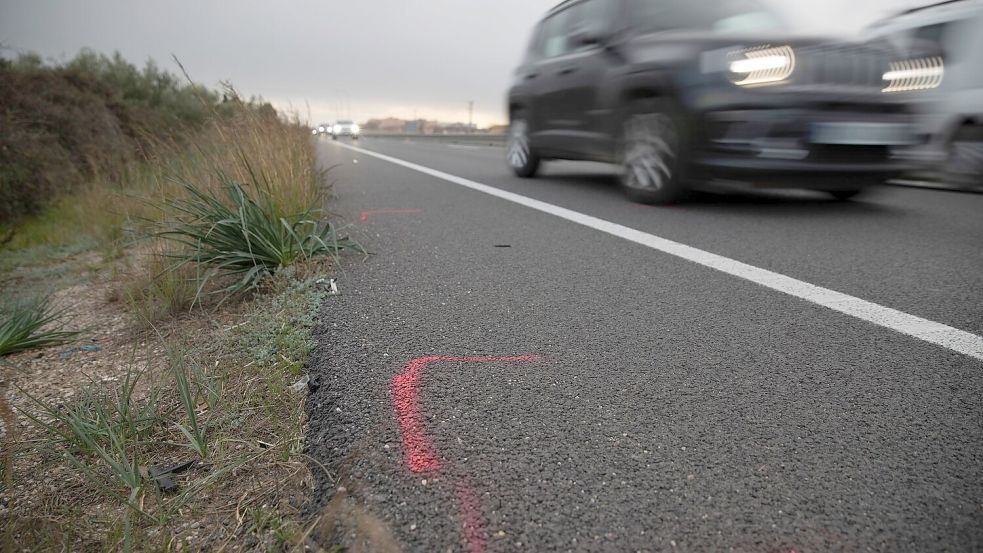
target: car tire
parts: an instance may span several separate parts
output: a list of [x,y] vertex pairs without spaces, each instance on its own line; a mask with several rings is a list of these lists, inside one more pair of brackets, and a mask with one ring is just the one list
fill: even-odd
[[943,183],[965,189],[983,186],[983,125],[964,125],[950,139],[947,148],[947,158],[942,174]]
[[829,191],[829,194],[837,201],[844,202],[853,199],[864,192],[860,189],[844,189],[842,190],[837,190]]
[[676,102],[662,99],[646,99],[633,104],[623,120],[619,152],[621,167],[620,184],[628,198],[635,202],[646,204],[669,204],[680,200],[686,193],[686,171],[691,149],[691,133],[688,125],[682,116],[683,110]]
[[515,175],[521,178],[533,178],[537,174],[541,161],[539,156],[532,147],[529,132],[528,120],[523,112],[517,112],[512,115],[506,149],[506,161]]
[[338,136],[336,135],[332,135],[332,140],[336,141],[338,140]]

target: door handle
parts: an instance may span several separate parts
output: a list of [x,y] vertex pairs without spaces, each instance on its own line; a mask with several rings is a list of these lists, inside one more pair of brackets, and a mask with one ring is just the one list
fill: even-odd
[[526,80],[532,80],[538,77],[538,74],[536,73],[529,73],[531,74],[527,74],[525,77]]
[[558,74],[561,75],[568,75],[573,73],[576,72],[577,68],[575,67],[566,67],[568,68],[561,69]]

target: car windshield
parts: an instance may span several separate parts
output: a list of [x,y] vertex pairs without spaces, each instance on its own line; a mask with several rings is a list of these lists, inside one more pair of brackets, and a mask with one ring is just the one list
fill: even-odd
[[349,120],[342,120],[337,123],[340,125],[349,125],[353,124],[353,122]]
[[784,27],[780,17],[772,10],[754,0],[681,1],[675,0],[631,0],[634,7],[634,20],[641,22],[643,27],[656,30],[683,29],[700,29],[723,33],[746,33],[772,31]]

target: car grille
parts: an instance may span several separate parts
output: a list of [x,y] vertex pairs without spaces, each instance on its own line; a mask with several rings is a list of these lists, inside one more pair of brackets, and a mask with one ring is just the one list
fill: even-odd
[[796,58],[797,65],[793,85],[868,92],[880,92],[886,84],[883,79],[884,73],[889,70],[889,65],[892,57],[888,52],[872,47],[823,45],[797,49]]

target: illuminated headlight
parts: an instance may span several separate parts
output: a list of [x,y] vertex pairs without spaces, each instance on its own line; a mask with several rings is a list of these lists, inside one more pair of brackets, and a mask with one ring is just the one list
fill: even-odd
[[728,57],[729,61],[728,67],[731,79],[734,84],[741,86],[760,86],[780,84],[785,82],[794,73],[796,62],[794,50],[790,46],[773,47],[769,46],[749,49],[731,53]]
[[359,125],[356,124],[352,126],[352,133],[355,134],[359,134],[360,130],[360,129]]
[[320,126],[319,128],[318,126],[318,132],[319,132],[323,133],[326,130],[324,126]]
[[340,134],[342,129],[340,125],[335,125],[333,128],[333,133],[338,134]]
[[943,82],[945,73],[944,60],[940,57],[933,57],[890,63],[890,70],[883,75],[883,80],[889,84],[882,91],[887,93],[926,90],[938,88]]
[[319,134],[319,131],[316,129],[312,129],[312,134],[315,135]]

